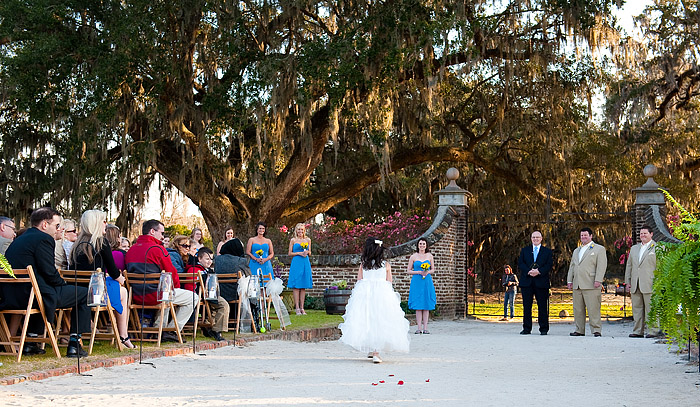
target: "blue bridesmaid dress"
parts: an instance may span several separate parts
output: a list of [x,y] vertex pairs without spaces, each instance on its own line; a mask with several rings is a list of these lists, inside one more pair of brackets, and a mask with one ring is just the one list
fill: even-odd
[[[408,303],[408,308],[414,310],[434,310],[436,303],[436,295],[431,273],[424,278],[419,273],[412,276],[409,292]],[[421,265],[425,263],[431,264],[427,259],[426,261],[414,261],[413,268],[414,271],[422,271]]]
[[[306,257],[298,255],[294,255],[292,259],[289,274],[288,285],[287,283],[288,288],[303,289],[309,289],[313,287],[310,260],[308,256]],[[300,252],[304,250],[299,243],[294,243],[292,250],[294,252]]]
[[[260,265],[256,260],[250,259],[249,264],[250,270],[252,275],[257,275],[270,274],[274,277],[271,261],[269,260]],[[267,243],[261,244],[253,243],[251,247],[251,253],[257,258],[266,258],[269,254],[269,246]],[[264,251],[263,252],[262,256],[258,255],[256,252],[260,250]]]

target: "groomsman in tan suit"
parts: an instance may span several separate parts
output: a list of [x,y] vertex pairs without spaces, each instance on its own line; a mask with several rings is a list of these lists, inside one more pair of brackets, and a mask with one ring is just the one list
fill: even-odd
[[[649,226],[641,226],[639,234],[641,242],[632,246],[626,266],[625,281],[630,290],[634,322],[633,333],[628,337],[640,338],[644,336],[645,322],[650,310],[650,304],[656,261],[655,248],[656,244],[653,240],[653,233]],[[648,333],[647,337],[654,337],[658,335],[658,332],[654,333]]]
[[596,244],[592,241],[593,231],[586,227],[580,230],[580,237],[581,245],[573,252],[567,279],[567,287],[573,290],[573,300],[574,318],[576,329],[569,336],[585,336],[586,309],[588,311],[589,323],[592,332],[595,337],[601,337],[601,287],[605,275],[607,264],[606,252],[603,246]]

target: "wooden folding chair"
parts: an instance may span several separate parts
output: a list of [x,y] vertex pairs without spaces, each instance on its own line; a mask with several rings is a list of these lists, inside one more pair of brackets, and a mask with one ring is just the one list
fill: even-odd
[[[191,326],[196,335],[198,327],[209,327],[213,326],[213,322],[210,321],[211,311],[206,301],[203,301],[203,288],[201,274],[198,270],[193,273],[189,272],[178,273],[178,277],[180,282],[180,287],[184,287],[185,283],[193,286],[195,291],[199,296],[199,300],[193,312],[194,320],[192,324],[188,323],[183,327],[183,333],[185,329],[189,330]],[[202,322],[200,322],[200,310],[202,315],[201,316]]]
[[[124,347],[120,339],[118,331],[116,318],[114,309],[109,304],[105,306],[95,306],[91,307],[94,314],[92,321],[92,329],[90,333],[90,341],[88,354],[91,354],[95,340],[109,340],[112,345],[116,344],[119,351],[123,351]],[[58,270],[68,285],[74,285],[76,282],[79,286],[88,287],[93,271],[81,270]],[[56,336],[59,337],[60,327],[66,311],[70,312],[70,308],[58,310],[57,324],[56,329]],[[100,319],[100,313],[107,316],[107,322]],[[119,298],[110,300],[120,302]],[[98,267],[97,271],[102,271]]]
[[[36,278],[31,266],[26,269],[13,269],[16,279],[4,273],[0,273],[0,285],[13,284],[17,285],[17,290],[21,288],[20,284],[30,284],[31,288],[26,308],[18,310],[0,310],[0,326],[1,338],[0,347],[4,347],[6,351],[0,353],[7,355],[17,355],[17,362],[21,361],[24,344],[27,342],[50,343],[53,348],[57,358],[61,358],[57,341],[50,323],[48,322],[42,297]],[[30,316],[35,314],[40,314],[43,320],[45,328],[43,336],[37,337],[31,337],[27,335],[28,324]],[[16,336],[14,332],[10,332],[6,319],[6,315],[20,315],[24,317],[20,336]]]
[[[270,311],[272,303],[272,299],[270,295],[265,291],[266,295],[265,298],[265,302],[266,306],[265,307],[266,318],[269,322],[270,318],[280,320],[280,326],[281,330],[286,330],[285,324],[283,326],[283,321],[277,316],[270,317]],[[268,273],[266,274],[262,274],[261,280],[265,283],[274,279],[272,273]]]
[[[163,331],[171,331],[175,333],[180,343],[183,343],[181,334],[177,320],[174,305],[170,302],[161,302],[155,305],[143,305],[134,303],[133,298],[137,293],[134,292],[133,284],[159,285],[161,273],[149,273],[145,274],[128,272],[124,274],[126,280],[125,284],[129,293],[128,305],[127,306],[130,313],[130,327],[129,332],[132,338],[138,338],[135,340],[144,341],[157,342],[157,346],[160,347]],[[142,327],[142,322],[138,312],[142,309],[145,310],[154,310],[161,313],[160,323],[158,327]],[[169,328],[165,326],[165,312],[169,313],[174,326]],[[156,339],[145,337],[150,334],[156,334]],[[140,336],[143,331],[143,337]]]
[[[231,310],[229,320],[229,329],[235,328],[236,333],[240,333],[241,304],[240,298],[238,296],[236,299],[231,301],[227,300],[231,307]],[[224,284],[237,284],[242,275],[240,271],[233,273],[217,273],[218,282],[220,287]],[[253,333],[258,333],[254,323],[252,325]],[[248,313],[252,322],[253,319],[252,310]],[[233,309],[234,305],[236,308],[235,313]]]

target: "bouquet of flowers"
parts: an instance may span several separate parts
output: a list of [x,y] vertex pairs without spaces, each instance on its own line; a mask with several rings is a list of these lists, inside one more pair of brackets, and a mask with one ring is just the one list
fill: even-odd
[[301,248],[305,250],[308,249],[309,245],[309,243],[307,242],[304,242],[300,243]]
[[[422,263],[421,266],[422,269],[426,271],[430,269],[431,267],[430,263]],[[422,279],[425,279],[426,276],[422,276]]]
[[254,253],[261,257],[262,259],[262,255],[264,254],[264,251],[261,249],[258,250]]

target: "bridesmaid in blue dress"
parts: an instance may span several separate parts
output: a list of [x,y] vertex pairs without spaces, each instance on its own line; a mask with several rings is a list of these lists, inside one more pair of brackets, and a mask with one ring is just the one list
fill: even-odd
[[292,258],[289,274],[288,287],[293,289],[293,295],[296,311],[296,315],[306,315],[304,308],[305,294],[305,290],[313,287],[310,261],[308,256],[311,254],[310,249],[310,240],[306,234],[306,229],[304,223],[299,223],[295,226],[294,235],[290,242],[289,249],[289,254]]
[[407,270],[408,274],[413,275],[411,281],[408,300],[408,308],[416,311],[416,319],[418,327],[415,334],[429,334],[428,327],[429,311],[435,309],[436,301],[436,294],[431,274],[435,271],[433,255],[429,251],[427,240],[422,238],[417,241],[417,253],[415,253],[409,258]]
[[264,222],[259,222],[256,226],[256,236],[249,239],[246,248],[246,254],[250,257],[249,266],[252,275],[261,275],[270,274],[274,280],[274,275],[272,267],[271,260],[274,256],[273,244],[270,239],[266,238],[266,226]]

